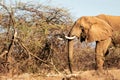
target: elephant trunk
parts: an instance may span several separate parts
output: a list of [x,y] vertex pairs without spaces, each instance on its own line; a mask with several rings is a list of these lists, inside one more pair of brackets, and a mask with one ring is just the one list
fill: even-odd
[[68,63],[70,72],[72,73],[73,69],[72,71],[73,61],[73,40],[68,40]]

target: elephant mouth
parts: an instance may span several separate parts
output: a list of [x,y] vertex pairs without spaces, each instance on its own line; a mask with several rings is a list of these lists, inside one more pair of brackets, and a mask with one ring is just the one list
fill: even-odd
[[80,42],[84,42],[85,40],[85,38],[80,38]]
[[66,39],[71,40],[75,39],[77,37],[75,36],[71,37],[65,36]]
[[84,42],[86,40],[86,36],[81,36],[80,38],[80,42]]

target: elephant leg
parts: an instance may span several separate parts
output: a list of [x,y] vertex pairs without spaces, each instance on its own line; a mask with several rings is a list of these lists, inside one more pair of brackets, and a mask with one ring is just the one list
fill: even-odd
[[95,48],[96,56],[95,54],[96,59],[96,62],[97,66],[96,64],[97,70],[102,71],[103,71],[103,67],[104,61],[105,60],[104,56],[107,51],[108,48],[111,42],[111,38],[108,38],[108,39],[101,41],[96,42],[96,50]]
[[104,41],[104,45],[103,50],[104,56],[108,54],[109,53],[108,48],[110,46],[112,39],[110,38]]

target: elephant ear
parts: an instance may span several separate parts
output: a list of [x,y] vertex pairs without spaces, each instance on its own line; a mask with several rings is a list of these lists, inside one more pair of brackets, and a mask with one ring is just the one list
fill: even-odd
[[106,22],[105,21],[95,17],[91,17],[89,18],[88,18],[87,22],[88,20],[89,24],[91,24],[91,26],[89,30],[88,31],[88,35],[87,40],[88,42],[99,41],[104,40],[112,36],[112,27]]

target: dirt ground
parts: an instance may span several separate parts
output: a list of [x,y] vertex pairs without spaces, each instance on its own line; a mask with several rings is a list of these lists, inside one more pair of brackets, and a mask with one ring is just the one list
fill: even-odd
[[31,74],[25,73],[18,76],[19,75],[15,75],[12,77],[4,76],[0,76],[0,80],[120,80],[120,69],[114,70],[116,69],[112,70],[105,70],[105,72],[103,74],[99,75],[93,70],[89,71],[86,71],[74,72],[74,74],[67,74],[69,75],[61,74],[50,74],[50,73],[46,75],[42,76],[40,75],[42,74]]

